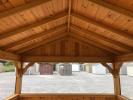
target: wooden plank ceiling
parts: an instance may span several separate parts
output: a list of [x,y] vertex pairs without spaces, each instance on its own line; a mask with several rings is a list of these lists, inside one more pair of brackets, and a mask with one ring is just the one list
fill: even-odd
[[77,56],[83,56],[85,57],[90,56],[94,57],[98,56],[116,56],[126,54],[133,53],[133,0],[1,0],[0,3],[0,49],[4,51],[12,52],[12,53],[24,56],[72,56],[70,57]]

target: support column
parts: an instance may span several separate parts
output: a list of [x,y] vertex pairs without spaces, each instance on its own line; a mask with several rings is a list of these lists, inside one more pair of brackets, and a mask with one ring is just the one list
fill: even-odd
[[16,79],[15,90],[15,94],[21,94],[22,82],[22,78],[23,74],[21,73],[23,72],[22,67],[22,62],[15,62],[16,70]]
[[120,75],[119,74],[117,75],[113,75],[114,83],[114,91],[115,95],[121,95],[121,88],[120,79]]
[[120,69],[122,65],[122,62],[114,62],[113,65],[113,72],[114,86],[114,91],[115,95],[121,95],[121,89],[120,78],[120,74],[119,76]]

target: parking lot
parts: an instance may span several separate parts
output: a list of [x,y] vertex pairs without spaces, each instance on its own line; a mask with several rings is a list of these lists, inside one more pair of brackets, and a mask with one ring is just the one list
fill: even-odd
[[[56,72],[54,72],[54,75],[24,75],[23,79],[22,92],[37,93],[35,92],[42,93],[113,93],[113,80],[111,75],[110,74],[106,75],[100,75],[90,74],[86,72],[73,72],[73,75],[71,76],[61,76]],[[0,100],[2,100],[6,97],[13,94],[14,93],[15,81],[15,73],[11,72],[13,73],[0,73]],[[123,94],[133,98],[133,77],[125,76],[121,76],[122,78],[122,92]]]

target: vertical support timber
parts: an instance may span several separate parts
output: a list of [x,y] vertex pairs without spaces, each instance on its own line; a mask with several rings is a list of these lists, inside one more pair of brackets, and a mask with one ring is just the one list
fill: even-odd
[[122,62],[114,62],[113,65],[113,72],[114,86],[114,91],[115,95],[121,95],[121,89],[120,78],[120,74],[119,76],[120,69],[122,65]]
[[15,62],[16,70],[16,79],[15,90],[15,94],[21,94],[22,82],[22,78],[23,74],[21,73],[23,72],[22,69],[23,65],[22,67],[22,62]]
[[120,79],[120,75],[113,75],[114,83],[114,91],[115,95],[121,95],[121,90]]

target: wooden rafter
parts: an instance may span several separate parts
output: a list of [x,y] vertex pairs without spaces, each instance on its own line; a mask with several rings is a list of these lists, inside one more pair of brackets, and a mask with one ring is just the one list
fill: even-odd
[[20,56],[9,52],[3,51],[0,50],[0,59],[7,60],[19,61],[20,60]]
[[[60,42],[66,40],[68,40],[68,32],[65,32],[61,35],[56,35],[57,39],[56,37],[55,40],[45,43],[41,44],[44,45],[50,45],[55,43],[56,42]],[[41,46],[41,45],[40,44],[40,46]]]
[[27,42],[32,41],[39,38],[46,37],[50,35],[52,34],[50,33],[53,33],[61,31],[66,29],[66,25],[62,25],[55,27],[49,30],[45,31],[44,32],[33,35],[22,40],[16,42],[8,45],[2,48],[2,49],[7,51],[11,49],[12,48],[17,47],[17,46],[25,44]]
[[125,53],[126,52],[130,52],[132,51],[128,48],[124,48],[126,47],[121,44],[115,41],[110,40],[96,33],[83,29],[80,28],[74,25],[71,25],[71,29],[72,31],[77,32],[77,34],[88,37],[89,38],[91,38],[103,44],[107,44],[105,45],[112,47],[117,50],[120,50],[118,51]]
[[69,0],[69,4],[68,11],[68,27],[67,31],[69,32],[70,31],[70,27],[71,15],[71,10],[72,4],[72,0]]
[[33,46],[33,44],[29,46],[27,46],[23,48],[20,49],[22,50],[17,50],[16,53],[20,54],[30,50],[44,44],[55,41],[64,37],[68,34],[64,32],[64,34],[61,34],[61,33],[53,35],[54,38],[49,38],[42,40],[44,41],[38,41],[36,44],[35,42]]
[[110,57],[70,57],[66,56],[68,57],[62,56],[23,56],[22,58],[22,62],[23,61],[27,62],[25,61],[35,62],[111,62],[114,60]]
[[[103,48],[100,48],[98,46],[96,46],[94,44],[92,44],[84,40],[85,38],[83,38],[77,35],[74,36],[74,35],[69,36],[69,38],[67,39],[72,40],[81,44],[81,45],[84,45],[88,47],[92,46],[96,48],[102,49],[103,51],[107,51],[107,50],[104,49]],[[112,52],[109,53],[114,54]],[[74,33],[71,33],[71,34],[74,34]],[[81,39],[82,38],[82,39]],[[108,51],[109,52],[109,51]]]
[[42,5],[42,4],[50,2],[52,0],[33,0],[32,2],[19,6],[11,9],[4,12],[0,13],[0,19],[3,18],[7,17],[16,13],[19,13],[24,11],[28,9],[30,9],[37,6]]
[[[64,31],[60,31],[60,32],[53,33],[51,35],[48,34],[48,37],[42,37],[42,39],[41,40],[40,39],[38,41],[36,41],[35,42],[34,41],[31,44],[28,44],[24,46],[19,48],[16,48],[16,50],[15,51],[16,53],[21,53],[24,52],[26,50],[27,51],[27,49],[32,49],[32,47],[36,47],[36,44],[38,45],[38,44],[40,44],[41,41],[43,43],[47,42],[47,41],[53,40],[53,38],[50,37],[57,37],[60,36],[61,33],[66,33]],[[35,44],[33,45],[33,44]],[[64,35],[64,34],[63,35]],[[62,36],[62,35],[61,35]],[[55,38],[54,39],[55,39]],[[49,39],[49,40],[48,39]],[[43,42],[44,41],[44,42]],[[13,51],[14,51],[14,50]]]
[[133,53],[131,53],[122,55],[116,57],[115,60],[117,62],[129,61],[133,61]]
[[71,37],[68,38],[68,39],[76,42],[81,44],[82,45],[89,47],[90,45],[89,44],[77,39],[78,38],[75,38],[71,36]]
[[[124,32],[113,28],[109,26],[102,23],[100,23],[90,18],[83,16],[79,14],[73,13],[71,13],[71,15],[85,22],[90,23],[96,26],[107,30],[111,32],[112,32],[113,37],[110,36],[110,37],[106,34],[108,33],[101,33],[105,35],[104,36],[112,40],[114,40],[122,43],[128,45],[129,48],[129,46],[133,47],[133,43],[132,45],[133,41],[133,36],[129,34],[125,33]],[[114,39],[114,37],[117,37],[117,39]]]
[[96,40],[95,42],[92,38],[92,41],[89,37],[89,39],[80,35],[79,35],[75,33],[71,33],[70,36],[72,36],[72,37],[77,39],[77,40],[86,42],[87,43],[102,49],[112,53],[116,55],[120,55],[120,52],[105,45],[101,44],[99,44]]
[[129,17],[133,18],[133,13],[132,12],[118,6],[116,6],[112,4],[106,2],[102,0],[87,0],[89,1],[96,4],[106,8],[112,11],[114,11],[121,14],[126,16]]
[[63,13],[60,13],[56,15],[50,16],[52,17],[45,18],[42,20],[38,22],[32,23],[29,25],[24,26],[20,28],[14,30],[10,32],[1,34],[0,36],[0,40],[5,39],[11,36],[15,35],[20,34],[20,33],[33,28],[36,27],[49,23],[55,21],[59,19],[67,16],[67,13],[65,12],[61,12]]

